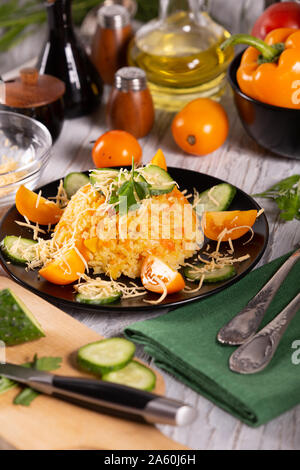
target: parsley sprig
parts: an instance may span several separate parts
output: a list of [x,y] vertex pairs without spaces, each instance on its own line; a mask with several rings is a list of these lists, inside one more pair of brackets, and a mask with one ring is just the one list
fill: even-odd
[[296,219],[300,220],[300,175],[295,174],[280,181],[262,193],[258,193],[253,195],[255,197],[271,199],[275,201],[278,206],[280,210],[280,218],[286,221]]
[[[36,353],[32,361],[27,363],[22,364],[23,367],[32,368],[42,371],[51,371],[60,368],[62,357],[38,357]],[[29,387],[25,387],[14,399],[13,403],[18,405],[29,406],[32,401],[40,394],[36,391]],[[4,377],[0,377],[0,395],[13,388],[19,384],[11,380]]]

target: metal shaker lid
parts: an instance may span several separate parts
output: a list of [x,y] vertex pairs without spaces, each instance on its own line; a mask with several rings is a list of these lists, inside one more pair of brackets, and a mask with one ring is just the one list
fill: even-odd
[[116,72],[114,84],[117,89],[124,91],[139,91],[143,90],[147,88],[147,83],[146,76],[145,72],[141,69],[137,67],[123,67]]
[[115,29],[122,28],[130,23],[130,15],[128,11],[124,6],[120,5],[105,5],[99,9],[97,15],[98,19],[98,23],[102,28],[106,28]]

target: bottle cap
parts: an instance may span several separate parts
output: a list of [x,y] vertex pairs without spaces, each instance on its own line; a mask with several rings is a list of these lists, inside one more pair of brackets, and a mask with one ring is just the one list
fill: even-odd
[[146,76],[145,72],[141,69],[137,67],[124,67],[116,71],[114,84],[117,89],[124,91],[128,91],[130,90],[135,91],[139,91],[143,90],[147,88],[147,83]]
[[102,28],[106,28],[115,29],[122,28],[130,23],[130,15],[127,9],[121,5],[105,5],[98,10],[98,23]]

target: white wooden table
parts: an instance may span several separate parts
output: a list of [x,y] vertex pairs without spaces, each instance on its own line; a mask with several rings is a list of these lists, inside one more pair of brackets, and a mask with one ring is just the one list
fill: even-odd
[[[222,102],[228,113],[230,121],[230,132],[227,141],[220,149],[205,157],[196,157],[185,155],[174,143],[170,129],[172,115],[164,112],[157,112],[154,128],[148,136],[141,141],[143,149],[143,163],[148,162],[160,146],[166,156],[168,165],[199,171],[224,179],[249,193],[259,192],[281,179],[295,173],[300,173],[300,160],[293,160],[275,156],[257,146],[246,134],[242,127],[234,107],[229,89]],[[199,413],[198,419],[189,427],[181,428],[173,428],[169,426],[160,426],[163,432],[177,441],[194,449],[300,449],[300,405],[267,424],[255,429],[248,427],[178,381],[168,374],[163,372],[166,383],[167,395],[187,402],[196,407]],[[39,183],[41,185],[61,177],[72,171],[86,170],[93,167],[91,156],[91,142],[107,130],[104,119],[103,107],[93,115],[65,122],[61,136],[54,146],[51,159]],[[291,250],[300,240],[300,221],[284,222],[279,220],[277,207],[273,202],[263,201],[270,226],[270,240],[260,265],[265,263]],[[121,333],[126,326],[136,321],[146,319],[158,314],[144,313],[103,314],[68,311],[73,316],[98,332],[106,336],[113,336]],[[149,361],[140,347],[137,355]]]

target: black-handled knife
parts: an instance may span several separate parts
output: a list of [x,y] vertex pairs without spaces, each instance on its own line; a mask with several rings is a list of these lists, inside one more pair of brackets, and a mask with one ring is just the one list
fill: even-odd
[[148,392],[122,385],[106,382],[100,380],[83,378],[54,375],[49,373],[8,363],[0,364],[0,375],[15,381],[29,386],[37,391],[73,402],[74,403],[103,412],[131,419],[147,422],[182,426],[191,423],[196,417],[197,413],[195,409],[184,403]]

